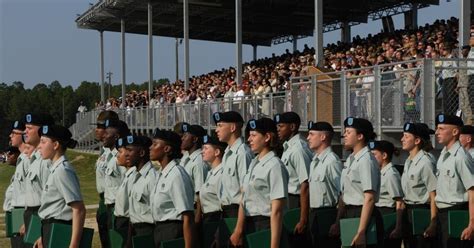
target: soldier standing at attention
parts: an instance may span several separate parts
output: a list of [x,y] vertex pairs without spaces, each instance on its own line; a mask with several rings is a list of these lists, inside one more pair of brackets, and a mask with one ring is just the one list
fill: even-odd
[[320,235],[318,228],[320,225],[317,217],[320,213],[322,214],[330,208],[337,212],[336,208],[341,190],[340,187],[341,174],[343,166],[338,156],[333,151],[331,147],[331,142],[334,135],[333,127],[327,122],[315,122],[310,121],[308,124],[308,136],[307,138],[309,146],[315,153],[310,165],[309,184],[309,195],[311,211],[309,220],[310,234],[312,242],[312,247],[341,247],[341,243],[337,234]]
[[[105,188],[105,182],[106,160],[111,150],[102,146],[100,149],[100,153],[95,165],[96,179],[96,183],[97,191],[99,195],[99,207],[96,213],[96,220],[98,224],[98,229],[102,248],[109,248],[110,246],[109,242],[108,229],[107,225],[108,223],[107,215],[104,196]],[[97,119],[95,131],[95,138],[98,142],[102,142],[105,134],[105,120],[119,120],[117,113],[113,111],[103,111],[98,115]]]
[[376,135],[373,130],[373,126],[371,122],[365,119],[349,117],[344,121],[344,149],[352,151],[344,165],[341,176],[341,183],[342,193],[340,201],[344,206],[339,208],[339,212],[345,210],[345,214],[338,213],[338,217],[347,218],[360,218],[359,227],[352,241],[352,246],[366,246],[366,231],[373,216],[377,225],[377,238],[378,244],[382,244],[383,240],[383,223],[379,211],[375,208],[375,204],[378,200],[380,189],[380,171],[377,162],[367,146],[369,141],[374,139]]
[[[437,177],[436,179],[434,162],[430,154],[425,151],[426,147],[431,147],[430,134],[433,133],[424,123],[405,123],[403,131],[403,136],[401,140],[403,150],[410,153],[404,165],[404,171],[401,178],[403,193],[407,211],[403,219],[405,228],[404,239],[404,246],[408,248],[425,247],[435,247],[435,242],[437,211],[435,203],[436,189]],[[413,209],[430,209],[431,217],[430,223],[422,235],[414,235],[412,231],[413,215]]]
[[[30,113],[25,116],[25,139],[26,143],[34,147],[34,151],[30,158],[27,176],[25,183],[25,205],[26,207],[24,215],[24,228],[26,235],[27,233],[32,214],[37,215],[41,204],[41,195],[50,174],[51,160],[42,158],[38,148],[40,142],[39,129],[44,125],[53,125],[54,121],[51,115],[43,113],[43,114]],[[25,244],[25,246],[30,247],[30,246]]]
[[219,141],[227,143],[228,145],[225,151],[222,163],[223,172],[221,182],[221,192],[219,197],[221,202],[223,213],[223,218],[236,218],[238,214],[238,211],[241,198],[241,190],[243,179],[249,167],[249,165],[253,157],[253,154],[249,147],[246,145],[242,136],[243,120],[242,116],[238,112],[232,111],[222,113],[217,112],[213,114],[213,118],[216,124],[216,133]]
[[185,246],[187,248],[193,247],[194,209],[194,192],[191,178],[183,167],[179,165],[175,159],[181,157],[181,142],[177,133],[170,131],[164,131],[156,129],[153,137],[153,141],[150,150],[150,159],[159,163],[161,167],[157,182],[154,182],[155,186],[151,195],[151,206],[152,218],[155,224],[153,233],[155,246],[157,248],[161,246],[162,242],[180,238],[184,238]]
[[297,247],[306,243],[306,228],[308,220],[309,210],[309,188],[308,183],[309,165],[313,155],[306,142],[303,140],[298,132],[301,122],[300,117],[294,112],[287,112],[275,115],[274,120],[277,126],[278,136],[280,142],[283,142],[283,153],[281,157],[282,162],[284,163],[289,174],[288,197],[288,209],[300,208],[300,218],[294,230],[294,235],[289,235],[290,246]]
[[[438,221],[439,225],[438,230],[442,248],[473,247],[468,240],[474,240],[474,161],[470,155],[463,149],[459,141],[460,130],[464,124],[462,120],[459,116],[439,114],[436,118],[436,136],[438,143],[444,146],[437,163],[437,167],[438,179],[436,188],[437,194],[435,200],[439,210]],[[455,210],[468,210],[469,214],[469,221],[459,238],[449,238],[448,212]]]
[[107,216],[107,225],[108,229],[113,229],[112,223],[112,219],[115,205],[115,198],[117,193],[117,189],[121,184],[125,175],[126,169],[123,167],[117,165],[117,155],[118,151],[115,147],[116,142],[118,138],[127,136],[130,132],[126,123],[122,121],[118,120],[106,120],[105,125],[106,129],[103,138],[103,146],[110,150],[106,159],[105,163],[106,171],[105,169],[104,188],[104,196],[106,208]]
[[74,248],[79,247],[82,235],[86,212],[81,193],[78,178],[74,169],[68,160],[65,155],[67,148],[73,148],[77,145],[76,141],[72,139],[72,134],[67,128],[57,125],[45,125],[40,128],[41,141],[39,146],[39,150],[43,159],[47,159],[52,161],[52,165],[50,169],[51,173],[43,189],[41,199],[41,206],[38,213],[42,221],[41,236],[35,243],[36,248],[41,242],[44,247],[50,247],[47,245],[55,240],[49,240],[52,229],[52,224],[57,223],[71,225],[71,237],[63,237],[70,238],[70,242],[69,247]]

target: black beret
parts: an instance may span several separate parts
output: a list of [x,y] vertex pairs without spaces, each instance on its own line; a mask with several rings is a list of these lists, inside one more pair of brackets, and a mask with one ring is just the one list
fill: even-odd
[[221,142],[215,137],[206,135],[204,136],[203,137],[203,144],[209,144],[217,146],[224,148],[228,147],[227,146],[227,143]]
[[25,123],[22,121],[15,121],[12,126],[12,130],[19,130],[24,131],[25,129]]
[[157,130],[156,128],[153,135],[153,139],[158,139],[162,140],[166,142],[176,150],[174,151],[179,151],[181,146],[181,138],[176,132],[167,130],[161,130],[157,128]]
[[199,137],[203,137],[207,133],[205,129],[202,126],[198,125],[191,125],[187,123],[183,123],[181,127],[182,132],[185,133],[187,132],[195,136]]
[[308,124],[308,130],[321,131],[334,132],[332,125],[327,122],[317,122],[309,121]]
[[257,120],[253,119],[248,122],[247,127],[249,131],[257,131],[263,133],[272,132],[276,133],[277,131],[277,127],[275,123],[272,119],[264,117]]
[[61,142],[66,144],[66,146],[70,148],[74,148],[75,147],[77,143],[76,141],[72,139],[72,135],[70,131],[66,127],[58,125],[43,125],[38,131],[40,136],[43,136],[55,139]]
[[108,120],[119,120],[118,114],[117,113],[113,111],[107,110],[108,111],[103,111],[98,115],[97,119],[97,123],[91,123],[91,125],[97,125],[97,128],[101,128],[105,129],[105,121]]
[[127,124],[123,121],[119,120],[108,120],[110,119],[106,120],[104,125],[106,129],[107,128],[116,128],[119,132],[121,135],[119,136],[124,136],[130,134],[130,131]]
[[39,126],[50,125],[54,125],[54,121],[53,117],[49,114],[45,113],[40,114],[36,113],[27,113],[25,117],[25,124],[29,124]]
[[379,141],[370,141],[368,145],[370,150],[376,150],[387,153],[388,154],[393,154],[395,150],[395,146],[390,142],[383,140]]
[[431,129],[424,123],[405,123],[403,128],[403,132],[404,132],[410,133],[421,138],[425,140],[429,140],[431,135],[435,133],[435,131]]
[[439,124],[447,124],[454,125],[460,127],[462,127],[464,124],[462,118],[458,116],[454,115],[452,115],[438,114],[435,121],[436,122],[436,126]]
[[240,123],[244,123],[244,121],[242,117],[238,112],[234,111],[229,111],[227,112],[215,112],[213,115],[214,122],[217,124],[217,123],[221,122]]
[[460,133],[463,134],[467,134],[474,135],[474,127],[471,125],[465,125],[461,127]]
[[356,129],[360,132],[365,135],[370,135],[374,133],[373,126],[371,122],[365,119],[361,118],[348,117],[344,122],[344,127],[350,127]]
[[152,144],[152,143],[151,139],[145,136],[141,136],[129,135],[119,138],[116,142],[116,148],[124,147],[129,145],[140,146],[138,147],[149,148]]
[[299,125],[301,124],[301,120],[298,114],[294,112],[287,112],[280,114],[276,114],[274,117],[274,121],[276,124],[280,123],[295,124]]

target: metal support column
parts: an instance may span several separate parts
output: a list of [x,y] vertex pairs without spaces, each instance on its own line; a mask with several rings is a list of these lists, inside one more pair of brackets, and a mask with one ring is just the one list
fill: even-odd
[[180,39],[176,38],[175,49],[175,70],[176,68],[175,72],[176,76],[175,74],[175,81],[176,83],[179,79],[179,49],[178,51],[179,45],[179,40]]
[[101,83],[100,87],[101,101],[104,105],[105,103],[105,89],[104,85],[105,81],[104,76],[104,51],[103,34],[103,30],[99,31],[100,35],[100,77]]
[[418,3],[412,3],[411,16],[411,28],[414,30],[418,28]]
[[189,79],[190,75],[189,70],[189,0],[183,0],[183,16],[184,14],[183,21],[184,27],[183,31],[184,35],[184,51],[185,69],[184,67],[185,72],[185,76],[184,80],[185,84],[185,89],[188,89],[189,85]]
[[342,25],[341,32],[341,41],[345,43],[350,43],[351,41],[351,28],[348,21],[343,21],[341,27]]
[[315,1],[314,18],[315,23],[314,27],[315,49],[316,53],[315,54],[316,58],[315,59],[315,65],[318,66],[322,66],[323,60],[324,60],[323,55],[323,0],[313,0]]
[[150,102],[153,89],[153,16],[152,3],[148,1],[148,66],[149,76],[148,95],[148,99]]
[[425,123],[429,126],[433,128],[435,125],[435,82],[435,76],[434,63],[432,59],[424,59],[423,68],[422,74],[423,78],[420,97],[422,102],[420,112],[422,113],[420,117],[420,122]]
[[253,61],[256,61],[257,59],[257,45],[252,45],[253,49]]
[[126,66],[125,59],[126,61],[125,54],[125,21],[122,17],[121,22],[121,53],[122,73],[122,80],[121,84],[122,96],[122,101],[121,106],[124,107],[126,106],[125,100],[126,100],[125,96],[126,94],[125,90],[126,78]]
[[470,0],[461,0],[460,3],[460,12],[459,17],[460,15],[459,24],[459,48],[462,49],[462,46],[469,45],[470,43],[470,36],[471,14],[471,4]]
[[235,0],[235,5],[236,9],[235,13],[236,15],[235,19],[236,18],[235,22],[236,28],[235,33],[236,31],[236,76],[235,80],[238,85],[242,85],[242,0]]
[[294,54],[297,50],[297,35],[293,35],[292,38],[293,52]]

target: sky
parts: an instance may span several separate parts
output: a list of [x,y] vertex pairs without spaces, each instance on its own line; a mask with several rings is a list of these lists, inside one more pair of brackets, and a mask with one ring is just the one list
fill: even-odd
[[[49,83],[57,79],[63,86],[71,85],[75,88],[83,81],[100,82],[99,31],[78,29],[75,22],[76,15],[86,11],[93,0],[0,0],[0,81],[9,84],[15,81],[22,81],[26,87],[30,88],[39,83]],[[198,75],[235,65],[235,45],[230,43],[190,40],[190,75]],[[126,34],[126,81],[140,83],[148,81],[148,61],[147,54],[148,40],[146,35]],[[153,40],[154,79],[166,78],[175,80],[175,39],[155,36]],[[113,72],[112,84],[120,84],[121,67],[120,44],[120,33],[104,32],[105,72]],[[435,19],[447,19],[453,16],[459,17],[459,0],[439,0],[441,5],[421,9],[418,13],[418,24],[432,23]],[[365,36],[369,33],[378,33],[383,28],[380,20],[352,27],[352,35]],[[258,47],[258,58],[270,56],[273,52],[278,55],[284,53],[285,49],[292,49],[292,43],[287,43],[268,47]],[[340,40],[340,30],[324,34],[324,44]],[[243,62],[251,61],[253,55],[251,46],[243,45]],[[179,46],[180,79],[183,79],[183,45]],[[314,42],[312,36],[298,41],[299,50],[306,44],[313,46]],[[403,15],[394,16],[395,29],[403,28]]]

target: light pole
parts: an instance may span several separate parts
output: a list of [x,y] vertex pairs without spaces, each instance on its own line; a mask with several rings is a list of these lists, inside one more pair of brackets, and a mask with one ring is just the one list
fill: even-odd
[[[111,96],[111,81],[112,75],[113,73],[109,71],[107,74],[108,84],[108,98],[112,97]],[[105,103],[106,102],[102,103],[105,104]]]

